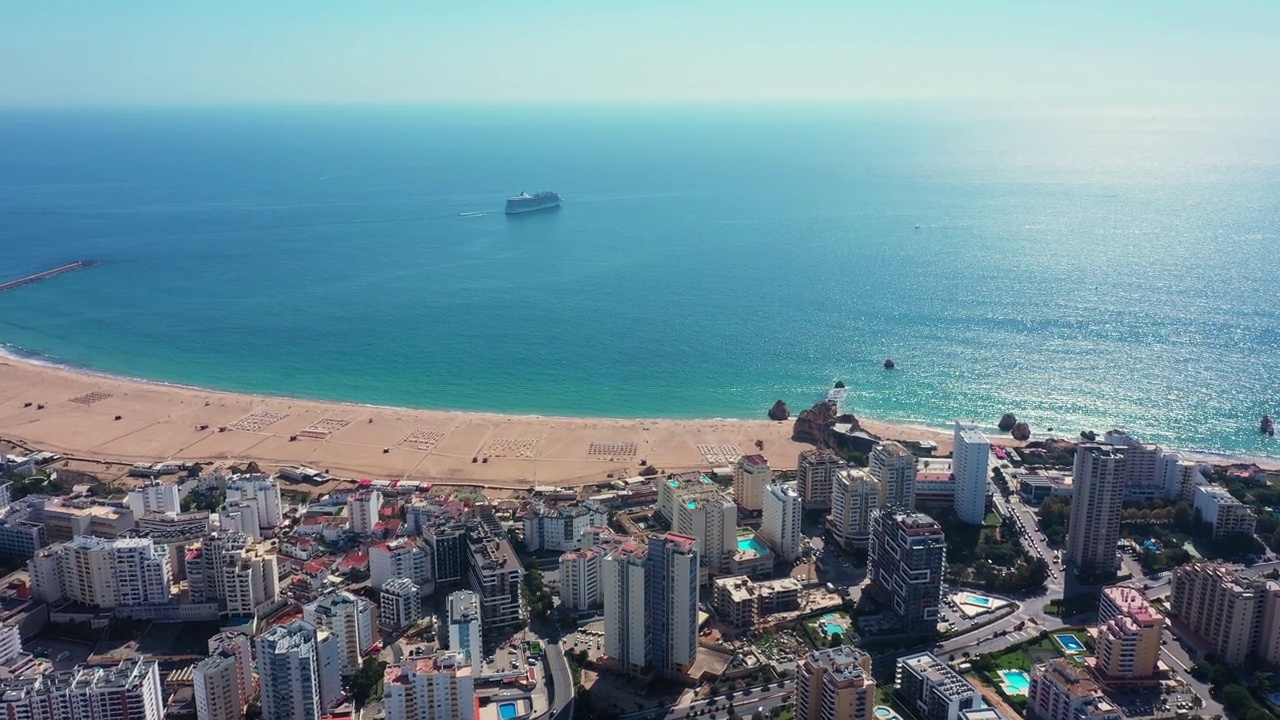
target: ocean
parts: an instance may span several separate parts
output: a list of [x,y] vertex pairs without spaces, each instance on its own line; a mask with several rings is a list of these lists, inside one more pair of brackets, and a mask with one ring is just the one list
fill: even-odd
[[[847,383],[846,410],[875,419],[941,427],[962,416],[990,425],[1012,411],[1042,434],[1125,428],[1143,440],[1199,451],[1278,457],[1280,444],[1257,433],[1260,415],[1280,413],[1280,126],[1260,120],[1129,115],[1005,115],[974,105],[892,104],[838,107],[399,107],[143,110],[7,110],[0,113],[0,281],[83,258],[103,264],[0,294],[0,339],[8,351],[126,376],[227,390],[411,407],[556,415],[659,418],[760,418],[779,397],[796,413],[824,395],[837,379]],[[510,218],[501,213],[505,196],[543,188],[564,196],[561,209]]]

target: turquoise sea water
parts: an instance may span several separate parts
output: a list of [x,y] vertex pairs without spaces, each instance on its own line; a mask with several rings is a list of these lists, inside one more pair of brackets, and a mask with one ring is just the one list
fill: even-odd
[[[9,279],[82,257],[104,264],[0,295],[0,342],[60,362],[155,380],[233,390],[417,407],[587,416],[760,418],[777,397],[798,412],[840,379],[848,384],[847,409],[869,417],[938,426],[964,415],[992,424],[1005,410],[1061,433],[1124,427],[1144,439],[1197,450],[1278,456],[1280,442],[1258,437],[1258,417],[1280,411],[1280,126],[1266,122],[1155,117],[1001,117],[966,106],[771,109],[401,108],[0,113],[0,278]],[[507,194],[553,188],[566,198],[561,210],[509,219],[499,212]]]

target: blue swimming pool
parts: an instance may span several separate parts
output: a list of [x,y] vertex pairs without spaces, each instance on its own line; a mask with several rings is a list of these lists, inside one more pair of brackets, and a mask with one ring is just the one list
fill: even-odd
[[1053,635],[1055,639],[1067,653],[1080,653],[1085,651],[1085,647],[1075,636],[1068,634]]
[[968,603],[984,607],[989,607],[992,605],[993,599],[978,595],[969,594],[966,599]]
[[825,633],[828,638],[836,634],[845,635],[845,629],[843,625],[836,623],[825,623]]
[[742,538],[738,540],[738,548],[742,551],[753,551],[762,557],[769,554],[769,549],[755,538],[750,538]]
[[1027,695],[1029,688],[1029,676],[1025,671],[1019,670],[1004,670],[999,673],[1004,682],[1006,693],[1012,695]]
[[503,702],[505,703],[500,703],[498,707],[500,716],[503,720],[513,720],[517,715],[517,710],[515,702]]

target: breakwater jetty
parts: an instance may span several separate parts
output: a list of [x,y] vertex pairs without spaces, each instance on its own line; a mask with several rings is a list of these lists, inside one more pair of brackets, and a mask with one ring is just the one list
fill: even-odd
[[11,281],[0,284],[0,292],[4,292],[69,272],[98,265],[99,261],[91,260],[81,260],[75,262]]

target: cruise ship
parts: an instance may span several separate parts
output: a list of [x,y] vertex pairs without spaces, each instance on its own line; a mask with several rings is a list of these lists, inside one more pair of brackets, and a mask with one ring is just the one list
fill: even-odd
[[557,193],[549,191],[542,191],[531,194],[524,192],[517,196],[509,198],[506,203],[505,212],[509,214],[516,214],[557,207],[561,204],[561,198]]

